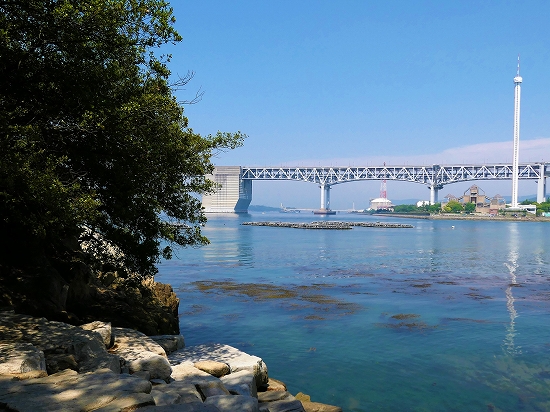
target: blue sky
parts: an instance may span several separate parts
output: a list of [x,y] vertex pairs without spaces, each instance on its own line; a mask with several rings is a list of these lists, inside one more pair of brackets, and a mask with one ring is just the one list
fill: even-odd
[[[522,91],[520,161],[550,161],[550,1],[544,1],[285,1],[201,1],[172,1],[177,27],[184,41],[168,50],[174,55],[170,66],[174,74],[185,75],[190,69],[196,76],[178,96],[182,100],[190,100],[199,89],[205,92],[201,103],[185,107],[190,126],[201,134],[240,130],[249,136],[243,147],[217,156],[213,162],[218,165],[266,166],[350,166],[449,163],[490,162],[512,162],[514,79],[518,52],[521,56]],[[320,193],[316,185],[299,182],[254,182],[253,204],[318,207]],[[369,198],[379,197],[380,182],[359,182],[334,186],[331,196],[332,208],[367,207]],[[388,198],[393,199],[429,199],[429,190],[424,186],[410,183],[388,182]],[[485,182],[478,183],[489,194],[510,195],[512,182]],[[462,194],[472,183],[447,185],[440,194]],[[536,193],[536,183],[520,181],[520,195]]]

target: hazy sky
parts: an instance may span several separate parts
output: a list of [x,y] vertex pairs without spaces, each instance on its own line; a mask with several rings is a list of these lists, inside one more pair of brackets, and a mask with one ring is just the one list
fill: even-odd
[[[243,147],[216,157],[213,163],[220,165],[262,166],[349,166],[453,163],[512,162],[514,77],[516,73],[517,55],[521,55],[522,88],[520,161],[550,161],[550,1],[358,1],[285,1],[172,1],[182,43],[170,49],[174,57],[170,66],[174,74],[185,75],[189,69],[195,72],[194,80],[177,97],[189,101],[199,89],[205,92],[201,103],[185,107],[190,126],[201,134],[240,130],[249,136]],[[301,182],[253,182],[253,204],[319,207],[320,191],[315,185]],[[380,181],[351,183],[333,186],[330,205],[335,208],[367,207],[369,198],[379,197]],[[429,190],[423,185],[389,181],[387,185],[389,199],[429,199]],[[485,182],[477,182],[490,195],[511,193],[511,182]],[[450,193],[460,196],[473,182],[445,186],[439,197]],[[520,180],[519,195],[536,194],[536,183]]]

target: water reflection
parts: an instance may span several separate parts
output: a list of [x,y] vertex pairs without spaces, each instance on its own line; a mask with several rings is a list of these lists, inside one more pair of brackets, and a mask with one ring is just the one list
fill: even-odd
[[232,221],[227,224],[224,219],[219,221],[214,221],[204,232],[211,242],[210,244],[202,248],[204,258],[207,263],[215,264],[232,267],[241,266],[253,266],[253,247],[252,231],[248,230],[244,230],[242,226],[236,225]]
[[515,345],[514,339],[517,333],[515,329],[515,319],[519,316],[514,306],[515,300],[511,289],[517,284],[516,272],[518,268],[519,250],[519,237],[517,224],[511,224],[509,227],[509,239],[508,244],[509,246],[508,261],[504,263],[509,272],[509,285],[505,292],[506,298],[506,304],[510,319],[510,322],[506,329],[506,335],[503,344],[503,348],[508,354],[515,355],[521,354],[521,347]]

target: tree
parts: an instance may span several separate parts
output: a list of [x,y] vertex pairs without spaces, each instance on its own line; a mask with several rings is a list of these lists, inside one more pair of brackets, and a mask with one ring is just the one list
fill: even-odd
[[459,202],[455,200],[450,200],[444,208],[444,211],[448,213],[459,213],[463,211],[464,210],[463,206]]
[[475,211],[476,210],[476,206],[475,203],[468,202],[470,203],[464,203],[464,211],[468,213],[471,213]]
[[75,236],[88,243],[87,258],[91,263],[106,263],[148,276],[156,272],[155,264],[161,256],[170,256],[173,245],[192,245],[208,243],[199,229],[206,221],[198,195],[211,191],[214,185],[204,177],[213,169],[210,159],[215,152],[240,146],[245,136],[239,132],[201,136],[188,127],[188,121],[173,92],[189,80],[190,76],[170,85],[169,55],[160,55],[157,50],[162,44],[179,42],[181,38],[174,28],[172,11],[164,0],[8,0],[0,3],[0,242],[4,268],[26,265],[60,267],[61,263],[83,258],[83,253],[68,244]]

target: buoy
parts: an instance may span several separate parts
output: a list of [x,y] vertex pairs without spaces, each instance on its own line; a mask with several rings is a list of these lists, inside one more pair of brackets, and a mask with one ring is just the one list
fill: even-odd
[[450,227],[453,229],[456,227],[453,225]]

